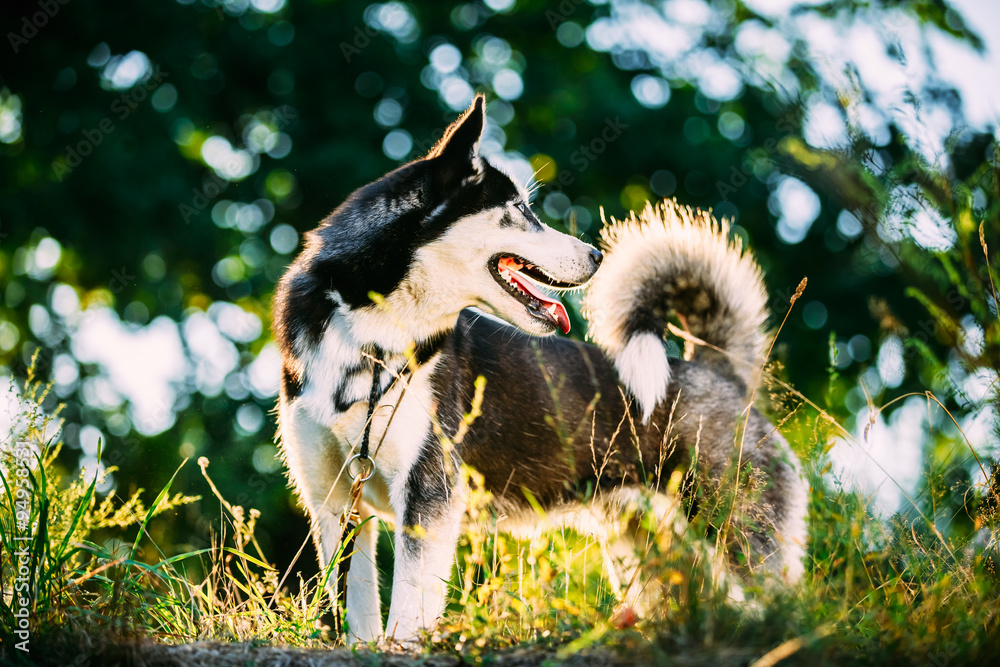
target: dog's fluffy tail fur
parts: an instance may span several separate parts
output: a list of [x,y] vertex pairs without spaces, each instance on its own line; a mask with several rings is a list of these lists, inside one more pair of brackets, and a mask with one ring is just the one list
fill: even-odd
[[663,341],[667,323],[673,319],[692,335],[724,351],[725,355],[707,346],[686,344],[685,357],[729,363],[734,373],[749,386],[755,377],[754,366],[762,362],[766,341],[767,295],[759,268],[739,239],[728,240],[728,223],[716,221],[710,213],[681,206],[670,200],[647,205],[640,215],[621,221],[614,221],[601,232],[606,258],[588,288],[583,310],[590,323],[590,335],[612,359],[622,381],[639,404],[646,422],[659,401],[665,397],[671,374]]

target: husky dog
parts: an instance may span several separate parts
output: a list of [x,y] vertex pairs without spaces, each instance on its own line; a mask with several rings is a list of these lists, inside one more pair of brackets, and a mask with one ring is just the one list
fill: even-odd
[[[530,209],[526,190],[478,154],[486,104],[480,95],[428,154],[355,191],[307,237],[305,247],[276,288],[273,323],[283,362],[279,405],[280,439],[290,478],[309,515],[321,567],[336,558],[350,479],[343,471],[369,420],[377,472],[364,487],[361,517],[377,516],[395,524],[395,565],[387,627],[383,635],[375,560],[376,520],[363,523],[347,579],[346,620],[351,640],[412,640],[435,623],[443,609],[467,497],[462,464],[477,470],[503,519],[500,528],[517,534],[535,531],[540,518],[528,501],[542,505],[547,519],[617,539],[616,521],[642,490],[656,486],[660,473],[694,465],[716,478],[735,460],[751,465],[768,479],[754,507],[746,560],[793,581],[803,572],[806,490],[797,461],[780,434],[748,402],[748,389],[763,355],[766,296],[756,263],[726,239],[726,230],[707,216],[666,203],[605,232],[608,257],[584,242],[543,225]],[[570,328],[568,312],[549,292],[583,287],[593,278],[584,305],[597,346],[549,335]],[[663,339],[668,321],[677,321],[710,346],[696,346],[689,361],[668,357]],[[467,424],[479,377],[485,378],[480,417]]]

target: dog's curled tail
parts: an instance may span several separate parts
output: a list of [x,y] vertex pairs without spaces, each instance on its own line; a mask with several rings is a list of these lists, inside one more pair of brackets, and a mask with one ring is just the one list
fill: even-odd
[[755,376],[752,366],[761,363],[766,342],[767,296],[759,267],[749,253],[743,251],[741,239],[728,240],[728,223],[716,221],[710,213],[677,205],[676,201],[668,200],[655,205],[649,203],[638,217],[633,213],[629,219],[613,222],[601,231],[606,257],[590,284],[584,302],[584,313],[590,323],[590,335],[612,360],[624,385],[639,403],[645,422],[666,393],[671,373],[663,340],[668,322],[674,320],[678,326],[725,353],[700,345],[685,344],[685,358],[725,362],[749,387]]

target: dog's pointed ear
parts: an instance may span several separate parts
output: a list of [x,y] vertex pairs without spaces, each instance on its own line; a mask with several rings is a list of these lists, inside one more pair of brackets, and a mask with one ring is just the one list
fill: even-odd
[[446,129],[443,135],[427,155],[427,159],[438,159],[442,164],[442,173],[455,176],[477,175],[481,170],[482,163],[478,150],[485,125],[485,98],[483,94],[477,94],[468,109]]

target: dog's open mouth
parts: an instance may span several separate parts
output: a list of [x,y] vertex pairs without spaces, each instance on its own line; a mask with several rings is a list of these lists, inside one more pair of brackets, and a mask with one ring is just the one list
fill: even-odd
[[539,267],[516,255],[497,255],[490,263],[495,278],[512,296],[525,305],[529,313],[539,319],[547,321],[565,333],[570,332],[570,323],[567,311],[561,302],[546,295],[534,284],[536,282],[555,289],[572,289],[579,285],[559,281],[544,273]]

